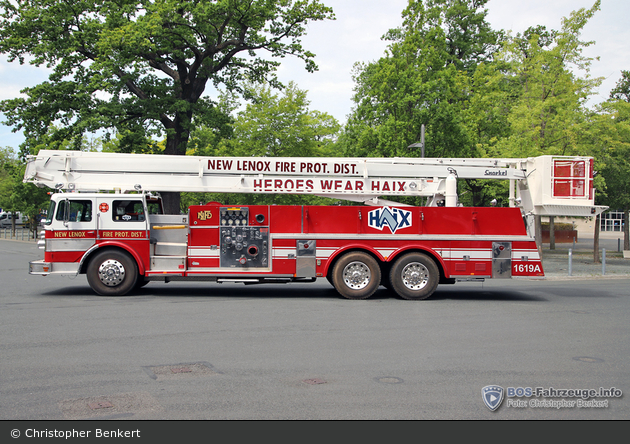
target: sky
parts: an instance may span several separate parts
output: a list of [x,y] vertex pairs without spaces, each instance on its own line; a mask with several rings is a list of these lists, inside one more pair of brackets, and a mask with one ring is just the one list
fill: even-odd
[[[351,111],[353,90],[352,69],[355,62],[369,62],[377,60],[383,55],[387,45],[381,38],[389,29],[399,27],[402,23],[401,14],[409,0],[320,0],[334,9],[336,21],[314,22],[308,25],[307,34],[302,40],[305,48],[316,54],[315,61],[320,68],[316,73],[307,73],[302,62],[296,59],[284,58],[278,72],[279,79],[284,83],[294,81],[299,89],[307,90],[311,109],[329,113],[343,124]],[[621,77],[621,70],[630,70],[630,27],[626,24],[630,13],[630,0],[602,0],[601,8],[583,29],[582,41],[596,41],[583,54],[592,57],[600,57],[599,61],[593,61],[590,74],[594,77],[603,77],[604,81],[591,102],[596,103],[607,99],[610,91]],[[561,18],[569,16],[572,11],[593,6],[596,0],[489,0],[485,7],[488,11],[487,20],[492,28],[521,33],[531,26],[543,25],[551,29],[561,29]],[[0,56],[0,100],[17,97],[22,88],[39,84],[47,79],[47,70],[7,61],[6,56]],[[0,125],[0,146],[8,146],[17,149],[24,137],[19,133],[12,133],[10,128]]]

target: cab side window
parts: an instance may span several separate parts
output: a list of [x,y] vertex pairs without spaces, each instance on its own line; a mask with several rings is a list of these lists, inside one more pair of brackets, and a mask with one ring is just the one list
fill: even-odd
[[145,217],[143,202],[140,200],[115,200],[113,203],[113,210],[112,215],[114,222],[121,222],[144,221]]
[[92,219],[92,202],[89,200],[70,200],[68,201],[61,201],[57,208],[56,219],[62,221],[66,220],[70,222],[90,222]]

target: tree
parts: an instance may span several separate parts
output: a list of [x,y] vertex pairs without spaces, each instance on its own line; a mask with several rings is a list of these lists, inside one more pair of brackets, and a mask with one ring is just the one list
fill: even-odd
[[[562,20],[562,26],[559,31],[549,30],[542,26],[530,27],[524,34],[506,38],[503,49],[496,54],[495,63],[501,64],[507,83],[512,86],[503,90],[511,102],[506,114],[509,131],[508,136],[499,139],[485,150],[491,157],[524,157],[544,155],[595,155],[594,145],[587,143],[590,138],[592,112],[585,107],[586,100],[601,83],[602,78],[590,78],[589,71],[593,59],[583,55],[583,50],[595,42],[580,41],[581,30],[600,8],[601,0],[597,0],[591,8],[581,8]],[[537,233],[540,228],[540,216],[536,216]]]
[[621,79],[617,83],[616,87],[610,92],[610,99],[617,100],[621,100],[630,103],[630,71],[622,70],[621,73]]
[[581,31],[588,21],[600,8],[600,0],[589,9],[583,8],[573,12],[562,21],[562,28],[558,31],[548,31],[544,26],[531,27],[522,35],[507,39],[504,48],[497,56],[497,60],[508,67],[506,74],[514,87],[511,91],[512,101],[508,116],[510,135],[497,143],[496,151],[516,157],[523,157],[547,154],[567,155],[578,154],[589,154],[589,146],[582,143],[585,132],[589,126],[588,113],[585,103],[601,83],[602,78],[590,78],[589,71],[593,59],[583,55],[583,50],[594,43],[580,41]]
[[[484,7],[488,0],[411,0],[402,14],[403,26],[389,31],[383,38],[390,43],[384,56],[375,62],[357,64],[354,71],[355,89],[354,99],[355,105],[340,141],[345,155],[388,157],[422,156],[419,148],[409,147],[420,142],[423,124],[426,129],[425,156],[430,157],[479,157],[475,136],[467,120],[467,111],[470,107],[475,73],[481,64],[491,59],[498,46],[502,33],[493,31],[485,19],[487,12]],[[421,203],[413,199],[403,199],[407,203]],[[473,195],[479,196],[480,187]]]
[[[223,85],[229,89],[239,90],[242,77],[257,82],[265,80],[275,86],[281,86],[274,73],[279,64],[275,59],[293,55],[303,60],[308,71],[315,71],[314,55],[301,46],[301,40],[308,22],[334,18],[332,9],[315,0],[227,0],[205,1],[155,0],[96,0],[76,2],[60,2],[56,0],[0,0],[0,52],[10,55],[8,60],[23,63],[28,57],[33,65],[53,68],[48,81],[22,91],[27,97],[2,101],[0,109],[7,117],[7,122],[25,133],[24,153],[37,144],[55,122],[60,123],[51,140],[74,140],[78,148],[82,134],[100,129],[114,130],[125,137],[121,148],[131,150],[157,135],[166,135],[165,154],[184,155],[193,125],[206,124],[217,116],[213,102],[203,95],[209,85]],[[166,193],[165,202],[168,212],[179,212],[179,193]]]
[[384,57],[375,62],[357,64],[354,71],[355,89],[355,107],[349,119],[343,140],[348,155],[377,156],[401,156],[418,155],[417,150],[408,149],[409,145],[420,141],[421,125],[426,125],[426,152],[429,157],[472,155],[469,137],[463,124],[461,111],[468,99],[469,77],[479,63],[488,58],[496,47],[499,34],[492,31],[485,19],[486,11],[482,8],[488,0],[411,0],[402,14],[403,27],[390,30],[382,39],[391,42]]
[[601,152],[599,156],[602,166],[599,171],[605,180],[606,189],[601,202],[614,209],[621,209],[624,213],[624,250],[630,250],[630,114],[630,71],[622,71],[622,76],[615,88],[611,91],[609,100],[600,106],[600,112],[595,123],[598,129],[597,138],[594,142],[600,147]]
[[[471,79],[467,107],[463,109],[463,118],[476,157],[526,157],[546,154],[567,155],[596,155],[592,140],[592,111],[585,106],[587,100],[601,82],[602,78],[591,78],[588,72],[593,59],[583,56],[583,50],[595,42],[581,42],[580,37],[582,29],[599,8],[599,0],[589,9],[585,8],[572,12],[568,18],[564,18],[560,31],[548,30],[542,26],[534,26],[515,36],[505,35],[502,49],[496,52],[493,59],[479,64]],[[463,185],[470,193],[472,204],[486,204],[493,195],[504,205],[507,200],[507,184],[468,179]]]
[[335,118],[326,113],[310,109],[306,90],[300,90],[294,82],[290,82],[280,95],[264,84],[260,87],[252,86],[247,91],[252,100],[236,117],[233,124],[233,138],[223,141],[224,149],[238,156],[297,157],[331,156],[334,139],[340,129],[340,125]]
[[[18,160],[12,149],[8,148],[0,149],[0,206],[4,211],[16,214],[17,211],[28,218],[30,230],[34,233],[39,222],[39,218],[43,209],[47,208],[49,197],[46,190],[42,188],[38,188],[32,184],[23,182],[25,165]],[[15,231],[15,216],[13,220],[12,230]]]
[[[335,140],[341,126],[334,117],[326,113],[309,109],[310,102],[307,97],[307,91],[299,89],[294,82],[290,82],[280,94],[268,85],[250,85],[245,89],[250,101],[244,108],[236,113],[236,106],[226,94],[220,106],[225,112],[235,112],[230,128],[231,137],[222,137],[212,129],[200,127],[192,133],[191,144],[196,147],[195,154],[208,155],[227,155],[243,157],[255,156],[276,157],[329,157],[335,155]],[[320,203],[325,200],[311,196],[273,195],[248,195],[232,196],[214,194],[205,196],[204,200],[214,200],[232,204],[241,204],[246,202],[260,204],[307,204]],[[197,203],[199,196],[187,196],[186,201]]]

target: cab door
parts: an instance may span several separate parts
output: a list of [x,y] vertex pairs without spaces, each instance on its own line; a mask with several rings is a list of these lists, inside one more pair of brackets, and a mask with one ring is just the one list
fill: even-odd
[[99,195],[97,200],[98,224],[98,236],[97,241],[102,247],[104,243],[125,250],[132,255],[142,273],[144,269],[149,269],[150,259],[149,225],[147,214],[148,209],[146,205],[145,198],[141,195],[113,194],[109,195]]
[[97,204],[98,206],[98,227],[100,240],[139,240],[148,239],[148,223],[146,214],[147,210],[143,197],[140,195],[111,195],[109,196],[99,196]]
[[46,251],[50,255],[48,260],[58,262],[78,262],[85,252],[96,243],[96,219],[94,215],[94,199],[78,195],[59,198],[54,216],[46,235],[47,244]]

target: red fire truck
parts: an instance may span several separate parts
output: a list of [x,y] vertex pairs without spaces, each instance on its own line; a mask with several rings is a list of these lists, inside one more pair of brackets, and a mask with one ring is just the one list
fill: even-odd
[[[55,189],[39,244],[45,251],[43,260],[30,262],[30,275],[87,275],[88,284],[98,295],[125,295],[152,281],[195,280],[252,283],[311,282],[325,277],[342,296],[351,299],[368,299],[382,284],[403,299],[427,299],[439,285],[464,280],[518,278],[539,279],[545,277],[540,254],[534,236],[534,220],[536,215],[592,216],[606,209],[593,204],[593,163],[591,158],[546,156],[524,159],[333,158],[238,158],[152,155],[43,150],[28,159],[24,181]],[[284,193],[317,195],[366,204],[361,206],[226,205],[216,202],[191,206],[186,214],[162,214],[159,192]],[[505,179],[510,181],[510,207],[462,207],[457,198],[457,178]],[[427,206],[415,207],[384,200],[380,196],[424,196]]]

